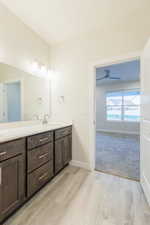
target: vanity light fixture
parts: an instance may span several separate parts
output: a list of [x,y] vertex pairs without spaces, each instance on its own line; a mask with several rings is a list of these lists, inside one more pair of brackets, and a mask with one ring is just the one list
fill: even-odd
[[50,68],[49,70],[46,65],[41,63],[36,60],[34,60],[34,62],[32,64],[32,72],[36,74],[35,75],[44,77],[50,79],[53,77],[53,72]]
[[32,71],[34,72],[38,72],[38,67],[39,69],[38,62],[36,61],[34,61],[32,65]]
[[41,65],[41,66],[40,70],[42,75],[47,76],[48,72],[48,71],[45,65]]

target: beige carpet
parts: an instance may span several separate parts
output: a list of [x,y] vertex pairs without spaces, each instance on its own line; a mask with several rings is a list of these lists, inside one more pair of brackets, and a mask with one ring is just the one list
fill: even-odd
[[116,175],[129,178],[131,179],[135,179],[139,180],[140,174],[140,139],[138,135],[129,135],[112,133],[98,132],[97,131],[96,140],[96,170],[97,170]]

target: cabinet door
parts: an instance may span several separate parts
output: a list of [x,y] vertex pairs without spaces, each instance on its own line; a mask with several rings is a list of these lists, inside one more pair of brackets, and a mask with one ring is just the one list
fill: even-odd
[[69,163],[72,157],[71,154],[72,156],[71,152],[72,152],[71,148],[72,144],[71,138],[72,140],[71,135],[69,135],[63,138],[63,150],[62,148],[63,152],[63,165],[65,165]]
[[55,141],[55,174],[60,170],[63,168],[63,153],[64,139],[62,138],[63,139],[59,139]]
[[0,163],[0,221],[1,221],[6,217],[22,203],[25,197],[25,180],[24,161],[24,157],[21,155],[12,158]]
[[72,136],[71,133],[68,137],[69,141],[69,161],[73,160],[72,159]]

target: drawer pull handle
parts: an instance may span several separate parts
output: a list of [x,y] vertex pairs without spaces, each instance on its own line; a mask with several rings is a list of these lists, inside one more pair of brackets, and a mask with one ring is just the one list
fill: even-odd
[[41,142],[49,140],[47,136],[46,138],[43,138],[39,140]]
[[47,153],[44,154],[39,156],[38,158],[41,159],[47,156],[49,154]]
[[1,151],[0,156],[6,155],[8,153],[6,152],[2,152]]
[[48,173],[47,172],[45,173],[41,176],[39,177],[39,181],[44,179],[47,178]]

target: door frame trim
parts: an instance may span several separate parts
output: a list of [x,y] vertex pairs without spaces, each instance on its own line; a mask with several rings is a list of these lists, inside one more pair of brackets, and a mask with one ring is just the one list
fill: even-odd
[[88,148],[89,154],[89,161],[90,165],[89,166],[91,171],[94,171],[95,169],[95,162],[96,144],[96,140],[95,142],[96,134],[96,104],[95,100],[96,94],[96,68],[115,64],[120,63],[126,62],[138,59],[141,59],[141,52],[139,51],[135,51],[137,52],[132,52],[128,54],[123,55],[110,58],[105,58],[107,59],[101,60],[101,59],[89,64],[89,150]]

